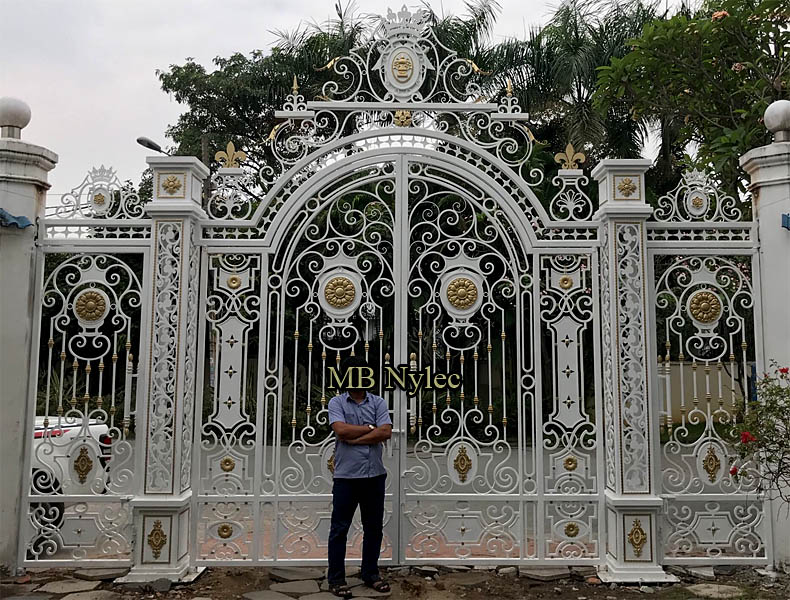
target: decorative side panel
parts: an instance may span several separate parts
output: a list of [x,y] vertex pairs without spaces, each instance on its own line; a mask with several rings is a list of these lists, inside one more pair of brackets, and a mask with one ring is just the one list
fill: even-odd
[[41,306],[38,364],[33,367],[39,372],[33,430],[29,432],[30,472],[23,489],[26,517],[21,533],[27,565],[47,561],[63,564],[82,559],[129,561],[131,540],[131,519],[127,499],[136,490],[135,455],[139,434],[135,433],[136,394],[134,354],[138,352],[142,299],[140,277],[143,259],[141,254],[65,254],[45,254],[45,278]]
[[154,269],[151,343],[149,377],[150,381],[148,416],[148,446],[146,459],[145,488],[146,493],[172,493],[174,489],[174,437],[176,433],[175,416],[178,373],[179,313],[182,279],[181,262],[183,239],[183,221],[156,221],[154,246],[156,254],[153,258]]
[[543,401],[544,405],[542,431],[544,459],[545,489],[547,493],[569,494],[594,493],[597,489],[595,450],[597,445],[594,418],[594,395],[592,363],[592,335],[593,309],[590,259],[589,255],[552,255],[541,257],[541,282],[540,313],[545,355],[542,361],[543,371]]
[[[654,259],[657,280],[655,297],[659,353],[658,376],[662,407],[662,490],[670,499],[663,526],[665,553],[669,560],[680,562],[692,557],[762,558],[766,556],[764,523],[765,511],[762,495],[758,494],[757,465],[740,461],[732,444],[737,438],[737,420],[748,407],[754,361],[754,302],[750,256],[656,255]],[[693,208],[694,195],[688,204]]]
[[200,273],[200,248],[193,244],[189,251],[189,267],[187,289],[186,324],[184,375],[184,383],[181,432],[182,437],[180,473],[181,492],[191,487],[192,453],[196,394],[195,383],[197,367],[196,363],[199,297]]
[[645,343],[644,254],[642,224],[618,222],[614,225],[616,299],[617,323],[616,332],[617,340],[616,355],[617,365],[616,378],[619,382],[619,401],[622,432],[621,462],[622,490],[623,494],[636,493],[650,493],[650,461],[649,450],[650,426]]
[[607,489],[614,491],[619,489],[618,485],[619,479],[617,475],[619,462],[619,437],[616,425],[619,417],[619,411],[615,399],[615,350],[612,323],[612,298],[613,276],[610,261],[611,252],[610,243],[610,226],[607,222],[601,228],[601,235],[602,245],[599,252],[600,262],[601,290],[601,334],[603,375],[602,379],[603,389],[603,409],[605,425],[605,473]]

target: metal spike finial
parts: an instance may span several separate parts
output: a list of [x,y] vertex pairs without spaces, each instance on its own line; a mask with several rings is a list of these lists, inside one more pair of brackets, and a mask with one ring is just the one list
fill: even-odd
[[509,77],[506,81],[506,96],[508,97],[512,97],[513,93],[513,89],[512,82],[510,78]]
[[294,73],[293,78],[292,91],[294,95],[298,94],[299,90],[298,79],[297,81],[297,77]]

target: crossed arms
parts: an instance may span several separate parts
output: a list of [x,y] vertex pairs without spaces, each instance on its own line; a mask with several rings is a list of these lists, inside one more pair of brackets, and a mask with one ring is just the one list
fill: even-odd
[[366,425],[356,425],[350,424],[340,421],[336,421],[331,425],[338,438],[348,444],[353,445],[370,445],[377,444],[391,438],[392,428],[392,424],[384,424],[372,430]]

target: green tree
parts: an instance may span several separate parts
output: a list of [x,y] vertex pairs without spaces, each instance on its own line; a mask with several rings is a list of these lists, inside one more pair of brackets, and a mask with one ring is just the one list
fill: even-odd
[[737,157],[754,147],[769,142],[762,120],[763,111],[772,101],[788,95],[790,35],[787,25],[790,15],[785,0],[725,0],[717,2],[706,1],[694,15],[685,10],[667,20],[656,20],[645,27],[641,36],[632,40],[632,51],[621,58],[613,57],[609,66],[599,69],[598,87],[593,100],[603,113],[617,108],[630,110],[634,117],[661,126],[663,159],[677,163],[680,159],[678,149],[693,144],[696,148],[696,165],[710,168],[720,176],[723,185],[732,193],[744,191],[746,179],[737,162]]

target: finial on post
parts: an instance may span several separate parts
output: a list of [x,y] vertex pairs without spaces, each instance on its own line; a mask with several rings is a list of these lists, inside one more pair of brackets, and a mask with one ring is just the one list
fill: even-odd
[[297,77],[294,73],[293,78],[292,91],[294,95],[298,94],[299,90],[299,86],[298,84]]
[[28,125],[31,119],[31,111],[29,106],[23,101],[19,99],[10,97],[2,97],[0,100],[0,138],[6,138],[21,139],[21,130]]
[[781,99],[776,101],[769,105],[764,114],[764,123],[767,129],[773,133],[773,142],[790,142],[790,100]]
[[512,97],[513,93],[513,89],[512,82],[510,78],[507,79],[506,88],[506,96],[508,97]]

